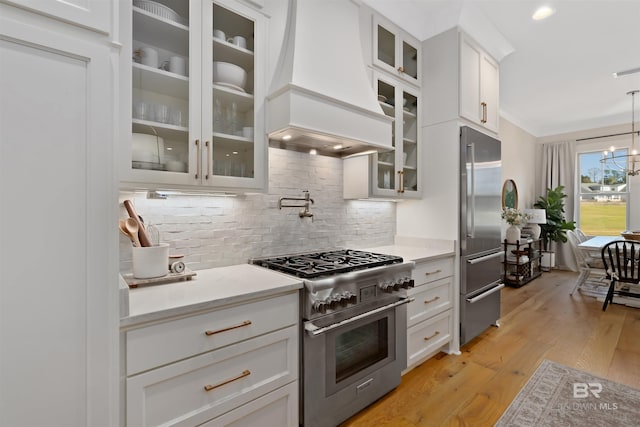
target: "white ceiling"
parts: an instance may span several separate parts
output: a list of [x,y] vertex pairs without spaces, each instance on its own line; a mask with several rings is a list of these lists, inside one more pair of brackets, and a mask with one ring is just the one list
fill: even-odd
[[[640,88],[640,73],[614,79],[611,73],[640,67],[640,0],[563,0],[547,1],[521,0],[362,0],[420,40],[424,40],[454,26],[460,26],[487,48],[500,62],[500,103],[501,115],[537,137],[622,124],[631,124],[631,97],[625,93]],[[531,14],[544,3],[556,8],[556,13],[544,21],[532,21]],[[636,122],[640,114],[640,96],[636,96]]]

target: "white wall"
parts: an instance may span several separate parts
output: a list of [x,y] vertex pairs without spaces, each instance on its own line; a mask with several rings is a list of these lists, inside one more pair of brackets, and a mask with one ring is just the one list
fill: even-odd
[[518,208],[523,209],[532,208],[538,196],[535,187],[537,178],[536,173],[536,138],[520,128],[501,117],[500,124],[500,134],[499,138],[502,142],[502,178],[503,182],[507,179],[513,179],[516,183],[518,194]]
[[[250,258],[340,247],[362,248],[393,244],[396,228],[395,202],[343,201],[342,182],[342,159],[269,148],[269,193],[234,197],[170,196],[165,200],[146,199],[146,193],[121,193],[120,200],[131,199],[145,222],[155,224],[161,233],[161,240],[170,243],[172,253],[184,254],[189,267],[195,270],[244,263]],[[279,197],[303,197],[302,190],[308,190],[316,203],[310,206],[315,218],[299,218],[300,208],[277,209]],[[131,270],[131,245],[126,237],[120,236],[120,266],[123,273]],[[122,207],[121,218],[127,217]]]

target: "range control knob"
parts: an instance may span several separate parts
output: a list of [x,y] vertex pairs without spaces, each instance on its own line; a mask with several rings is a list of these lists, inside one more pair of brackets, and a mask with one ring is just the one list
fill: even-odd
[[397,281],[393,284],[393,288],[395,291],[399,291],[401,288],[402,283],[401,281]]
[[334,310],[338,307],[339,299],[339,297],[335,296],[333,296],[326,299],[325,302],[329,309]]
[[326,313],[326,303],[323,301],[315,301],[312,306],[314,311],[322,314]]
[[405,278],[403,281],[401,286],[405,289],[412,288],[414,287],[414,282],[413,280],[409,278]]
[[379,286],[382,291],[388,293],[392,293],[394,289],[393,287],[393,283],[391,282],[382,282]]
[[343,307],[346,307],[349,303],[349,299],[350,293],[348,292],[346,292],[341,295],[338,296],[339,300],[339,304]]
[[348,297],[348,302],[351,304],[356,304],[357,302],[357,295],[354,294],[350,294],[349,299]]

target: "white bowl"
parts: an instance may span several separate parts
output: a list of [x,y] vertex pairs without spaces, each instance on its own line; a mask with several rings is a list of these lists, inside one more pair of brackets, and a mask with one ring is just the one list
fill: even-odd
[[213,61],[213,83],[222,83],[238,87],[243,90],[246,84],[247,74],[244,69],[234,64],[225,62]]

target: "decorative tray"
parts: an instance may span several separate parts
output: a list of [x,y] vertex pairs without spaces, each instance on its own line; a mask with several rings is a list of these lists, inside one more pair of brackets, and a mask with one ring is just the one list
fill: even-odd
[[124,274],[123,277],[129,288],[135,288],[144,286],[148,286],[162,284],[172,283],[181,281],[190,280],[195,276],[196,276],[196,272],[192,271],[188,267],[181,273],[176,273],[170,272],[166,275],[161,277],[144,279],[134,278],[132,273]]

